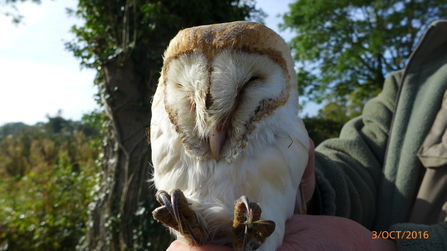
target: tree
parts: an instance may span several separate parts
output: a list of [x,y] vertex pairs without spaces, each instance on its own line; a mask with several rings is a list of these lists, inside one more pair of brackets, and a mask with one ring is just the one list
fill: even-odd
[[80,248],[90,250],[165,250],[170,239],[166,230],[152,219],[151,211],[158,205],[154,198],[154,190],[149,188],[150,168],[150,148],[146,142],[144,131],[149,125],[151,116],[150,105],[151,97],[154,93],[162,64],[162,55],[170,40],[181,29],[197,25],[262,17],[262,13],[255,9],[255,4],[251,1],[227,0],[218,1],[148,0],[80,0],[77,10],[68,11],[85,20],[85,26],[73,27],[72,31],[76,34],[76,40],[67,43],[67,48],[82,60],[81,66],[97,69],[98,73],[95,82],[100,88],[98,99],[105,107],[107,130],[104,136],[104,156],[102,162],[103,169],[101,179],[101,186],[96,203],[91,213],[90,228]]
[[[289,28],[298,34],[291,42],[295,58],[301,65],[298,71],[299,88],[301,94],[318,103],[329,103],[332,107],[339,106],[348,114],[343,114],[348,118],[359,114],[365,101],[378,94],[382,88],[385,77],[389,72],[404,68],[406,62],[421,36],[430,23],[436,20],[447,18],[447,2],[440,0],[378,0],[374,1],[360,0],[343,0],[339,1],[325,0],[299,0],[290,5],[290,12],[283,16],[284,20],[283,29]],[[334,110],[329,107],[322,111],[323,115],[333,114]]]
[[331,120],[333,119],[314,117],[304,117],[303,120],[307,128],[309,137],[313,140],[316,147],[322,142],[327,139],[331,138],[338,137],[343,124],[337,121]]

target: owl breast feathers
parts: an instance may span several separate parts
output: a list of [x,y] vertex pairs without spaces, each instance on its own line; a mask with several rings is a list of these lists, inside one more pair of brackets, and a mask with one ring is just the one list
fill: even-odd
[[281,37],[262,24],[243,21],[195,27],[182,30],[172,40],[164,55],[164,64],[152,106],[151,135],[152,159],[154,168],[153,181],[157,189],[169,191],[181,189],[209,235],[208,242],[232,246],[231,225],[235,200],[244,195],[252,201],[258,202],[263,211],[261,219],[273,220],[276,224],[276,230],[258,250],[275,250],[282,242],[286,220],[292,216],[296,204],[302,203],[297,197],[299,184],[307,162],[309,142],[306,130],[302,121],[298,116],[298,99],[296,75],[289,47]]

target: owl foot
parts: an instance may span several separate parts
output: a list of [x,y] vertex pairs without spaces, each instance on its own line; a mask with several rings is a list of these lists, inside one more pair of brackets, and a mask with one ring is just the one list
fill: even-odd
[[159,190],[156,194],[156,199],[162,206],[155,209],[152,213],[154,218],[165,225],[172,228],[180,233],[188,240],[192,243],[199,246],[205,244],[207,239],[207,235],[205,230],[199,222],[196,213],[189,207],[189,203],[181,190],[177,189],[168,194],[165,190]]
[[239,251],[249,251],[258,249],[268,236],[269,237],[275,229],[275,222],[268,220],[259,220],[262,212],[260,205],[254,202],[250,202],[246,196],[243,196],[236,201],[234,209],[233,232],[234,245],[233,246],[234,250]]

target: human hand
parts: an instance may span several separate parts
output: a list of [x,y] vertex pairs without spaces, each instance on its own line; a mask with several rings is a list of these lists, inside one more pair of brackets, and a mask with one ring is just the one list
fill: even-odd
[[201,246],[192,246],[178,240],[173,241],[167,250],[168,251],[174,251],[178,250],[187,251],[232,251],[232,249],[226,246],[220,245],[209,244]]
[[278,248],[278,251],[307,250],[311,251],[316,250],[381,250],[386,251],[396,250],[394,241],[383,239],[373,239],[372,232],[356,222],[346,218],[331,216],[322,216],[302,215],[296,214],[286,222],[286,228],[282,246]]
[[[310,251],[317,250],[380,250],[387,251],[396,250],[394,242],[390,240],[382,239],[373,239],[373,233],[358,223],[346,218],[330,216],[322,216],[302,215],[296,214],[286,222],[286,228],[282,246],[278,248],[278,251],[283,251],[306,250]],[[190,246],[178,240],[172,243],[168,251],[182,250],[191,251],[231,251],[232,249],[228,247],[218,245]]]
[[315,164],[315,146],[313,141],[310,137],[309,139],[308,162],[305,170],[302,177],[301,184],[301,188],[304,195],[304,197],[307,203],[312,198],[315,188],[315,174],[314,170]]

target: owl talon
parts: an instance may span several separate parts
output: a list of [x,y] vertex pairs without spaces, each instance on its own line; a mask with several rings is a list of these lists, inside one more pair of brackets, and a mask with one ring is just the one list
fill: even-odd
[[246,196],[243,196],[236,201],[234,210],[233,231],[233,237],[234,241],[233,248],[237,251],[249,251],[258,249],[268,236],[269,237],[275,229],[275,222],[267,220],[259,220],[262,212],[260,205],[254,202],[250,202]]
[[177,189],[168,194],[165,190],[159,190],[156,194],[156,199],[162,206],[158,207],[152,212],[154,219],[177,231],[193,244],[201,246],[206,243],[207,235],[205,230],[198,220],[195,212],[189,207],[189,203],[181,190]]

